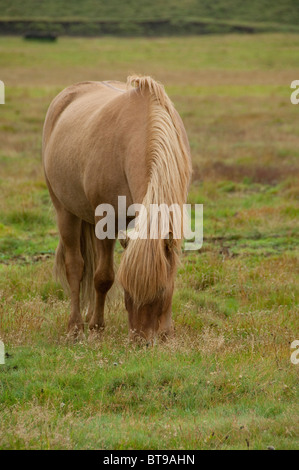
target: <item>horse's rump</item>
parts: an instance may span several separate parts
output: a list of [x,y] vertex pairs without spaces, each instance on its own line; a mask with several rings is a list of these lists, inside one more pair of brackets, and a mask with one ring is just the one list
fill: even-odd
[[133,88],[124,93],[97,82],[87,82],[67,89],[54,100],[49,109],[44,128],[43,150],[45,173],[52,190],[59,201],[71,212],[90,223],[94,223],[94,211],[98,204],[109,203],[117,210],[117,195],[125,195],[129,205],[135,202],[141,202],[146,190],[147,183],[146,152],[148,101],[146,97],[141,97]]

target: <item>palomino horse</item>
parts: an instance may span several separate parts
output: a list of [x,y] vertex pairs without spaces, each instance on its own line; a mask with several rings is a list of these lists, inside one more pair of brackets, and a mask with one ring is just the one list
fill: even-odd
[[[112,205],[115,211],[116,225],[118,214],[118,196],[126,196],[127,208],[132,204],[141,203],[148,209],[151,204],[178,204],[182,210],[186,200],[191,171],[190,151],[187,136],[182,122],[163,86],[149,77],[129,77],[127,84],[119,82],[82,82],[69,87],[61,92],[51,103],[45,120],[43,136],[43,159],[45,176],[50,194],[56,210],[60,241],[56,252],[55,267],[63,286],[69,288],[71,299],[71,311],[68,328],[70,334],[75,335],[83,331],[84,324],[80,309],[88,307],[87,318],[89,329],[95,332],[104,327],[104,306],[106,295],[114,282],[113,255],[115,239],[98,239],[95,235],[95,226],[100,219],[94,213],[98,205],[104,203]],[[127,239],[117,277],[125,290],[125,303],[129,317],[130,334],[151,340],[158,334],[168,335],[172,330],[171,307],[177,261],[182,239],[171,236],[181,221],[172,217],[168,237]]]

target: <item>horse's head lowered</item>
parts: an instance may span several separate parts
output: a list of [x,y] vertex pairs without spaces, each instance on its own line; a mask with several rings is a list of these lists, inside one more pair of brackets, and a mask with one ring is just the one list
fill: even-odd
[[[148,258],[149,264],[147,264],[147,259],[142,259],[137,264],[133,262],[135,266],[138,266],[134,284],[130,283],[130,278],[125,279],[122,277],[125,295],[125,305],[128,312],[130,335],[131,339],[143,338],[147,341],[152,342],[156,337],[165,338],[173,333],[172,315],[172,299],[174,287],[174,280],[177,262],[177,255],[174,241],[170,235],[169,239],[148,241],[146,240],[139,240],[134,250],[138,257],[138,250],[142,256],[146,252],[150,251],[152,255],[152,259]],[[134,240],[127,239],[125,240],[120,240],[122,246],[127,250],[130,244],[134,244]],[[146,244],[151,243],[152,248],[149,250],[144,249]],[[159,259],[159,265],[155,262]],[[141,246],[140,251],[137,249]]]

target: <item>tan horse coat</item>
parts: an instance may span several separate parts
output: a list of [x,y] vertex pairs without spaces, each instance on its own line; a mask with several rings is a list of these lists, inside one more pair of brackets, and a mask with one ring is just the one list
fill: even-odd
[[[185,130],[181,120],[165,92],[163,87],[149,77],[136,77],[129,80],[128,85],[118,82],[85,82],[74,85],[62,91],[51,103],[45,121],[43,137],[43,161],[46,180],[57,214],[60,242],[56,256],[56,270],[64,284],[68,284],[71,296],[70,332],[75,334],[83,329],[83,322],[80,310],[80,284],[85,305],[89,304],[89,328],[94,331],[104,326],[104,306],[106,294],[114,281],[113,262],[113,252],[115,240],[97,240],[94,234],[95,210],[98,205],[104,203],[111,204],[115,209],[117,218],[118,196],[126,196],[127,206],[136,203],[177,203],[181,206],[185,203],[191,171],[189,146]],[[171,302],[177,254],[181,242],[168,243],[163,240],[131,240],[123,256],[119,276],[124,288],[131,332],[150,339],[158,332],[169,333],[171,326]]]

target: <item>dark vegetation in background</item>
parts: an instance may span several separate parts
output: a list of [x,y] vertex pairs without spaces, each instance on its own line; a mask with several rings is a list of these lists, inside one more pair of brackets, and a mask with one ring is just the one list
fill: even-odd
[[131,36],[157,36],[211,34],[236,33],[249,33],[272,32],[278,31],[283,32],[299,32],[299,27],[291,25],[270,24],[264,23],[255,24],[251,23],[244,23],[229,21],[220,21],[205,19],[191,19],[187,18],[177,19],[154,19],[137,21],[129,20],[106,20],[92,21],[84,19],[78,20],[67,19],[55,20],[50,19],[30,20],[18,19],[16,20],[0,19],[0,34],[35,36],[57,36],[61,35],[76,36],[91,36],[89,37],[108,35]]

